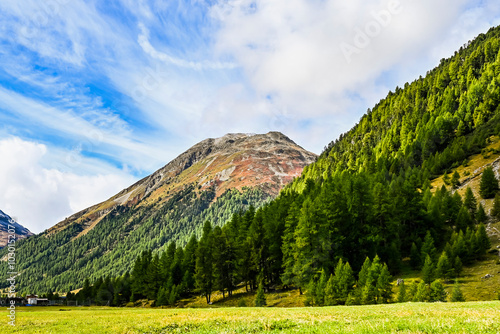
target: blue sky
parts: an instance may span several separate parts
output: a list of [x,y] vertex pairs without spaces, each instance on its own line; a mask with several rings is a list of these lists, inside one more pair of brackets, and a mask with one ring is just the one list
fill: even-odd
[[123,0],[106,1],[54,0],[44,2],[32,0],[0,2],[0,208],[33,231],[40,232],[75,212],[105,199],[157,169],[194,144],[208,137],[218,137],[230,132],[263,133],[274,130],[281,131],[307,149],[319,154],[324,146],[352,127],[366,110],[395,88],[422,75],[469,40],[500,23],[499,1],[425,0],[322,1],[318,0],[201,0],[141,1]]

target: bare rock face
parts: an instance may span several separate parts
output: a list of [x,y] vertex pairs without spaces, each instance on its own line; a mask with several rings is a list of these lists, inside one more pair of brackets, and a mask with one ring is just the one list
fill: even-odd
[[15,221],[9,216],[0,210],[0,248],[5,247],[8,243],[9,238],[8,236],[10,233],[9,228],[13,227],[15,232],[15,241],[26,238],[34,234],[26,228],[22,226]]
[[198,143],[158,170],[104,202],[79,212],[48,230],[49,235],[74,223],[80,223],[85,225],[85,229],[93,228],[105,215],[118,205],[126,206],[149,205],[168,200],[177,193],[189,186],[195,186],[198,192],[213,188],[216,194],[214,201],[227,190],[258,187],[272,196],[276,196],[282,188],[296,177],[300,176],[304,167],[314,162],[317,156],[299,146],[286,136],[278,132],[270,132],[266,134],[245,134],[241,133],[229,134],[216,139],[210,138]]

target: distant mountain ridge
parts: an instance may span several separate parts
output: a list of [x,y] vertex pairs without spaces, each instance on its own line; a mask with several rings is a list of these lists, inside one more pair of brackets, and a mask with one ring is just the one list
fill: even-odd
[[6,246],[8,242],[8,233],[9,225],[14,226],[16,234],[16,241],[22,239],[26,238],[34,234],[26,228],[22,226],[13,219],[7,214],[0,210],[0,249]]

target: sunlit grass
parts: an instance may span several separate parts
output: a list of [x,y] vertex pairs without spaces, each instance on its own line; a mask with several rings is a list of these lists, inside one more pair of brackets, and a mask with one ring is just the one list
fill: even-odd
[[14,329],[2,324],[2,333],[228,333],[392,333],[396,332],[411,333],[500,333],[500,301],[492,302],[446,303],[436,303],[432,304],[416,303],[364,306],[312,308],[224,308],[202,309],[167,309],[133,308],[61,307],[21,308],[17,310],[17,325]]

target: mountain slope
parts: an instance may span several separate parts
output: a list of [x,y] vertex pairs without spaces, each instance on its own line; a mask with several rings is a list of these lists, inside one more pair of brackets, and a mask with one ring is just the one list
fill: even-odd
[[294,183],[293,189],[300,190],[305,187],[305,180],[323,177],[339,170],[363,171],[372,170],[377,162],[387,164],[387,169],[394,171],[411,167],[421,167],[426,179],[440,175],[446,169],[459,166],[467,157],[480,152],[487,144],[490,136],[500,133],[500,115],[498,106],[500,102],[500,27],[495,27],[466,44],[450,58],[442,59],[439,66],[427,72],[426,76],[405,84],[403,88],[398,87],[368,111],[352,129],[327,145],[317,162],[306,169],[301,178]]
[[84,233],[95,226],[99,221],[115,208],[119,206],[152,206],[159,208],[177,194],[192,186],[196,193],[210,192],[214,201],[230,189],[258,188],[268,195],[276,196],[282,187],[301,174],[303,167],[314,161],[315,155],[301,148],[287,137],[278,132],[271,132],[264,135],[240,134],[228,134],[218,139],[207,139],[195,145],[162,168],[114,196],[108,200],[77,213],[49,229],[46,233],[50,235],[73,224],[81,224]]
[[13,226],[15,231],[16,242],[20,240],[28,237],[34,235],[28,229],[22,226],[15,221],[9,216],[0,210],[0,249],[6,246],[8,242],[9,226]]
[[[171,247],[158,258],[145,251],[138,259],[130,276],[117,278],[110,284],[100,280],[92,282],[98,289],[87,287],[81,290],[77,298],[90,296],[100,302],[122,304],[131,299],[115,300],[97,298],[105,292],[108,296],[122,292],[128,297],[156,300],[157,305],[173,305],[176,299],[201,293],[207,304],[214,290],[219,290],[224,298],[243,285],[245,289],[295,287],[305,292],[308,305],[363,304],[388,303],[393,297],[391,280],[402,274],[413,281],[399,301],[444,301],[443,285],[456,279],[462,282],[471,278],[470,272],[486,259],[488,268],[495,269],[495,256],[498,237],[490,232],[498,227],[497,218],[485,216],[483,204],[490,200],[491,194],[485,199],[475,197],[472,190],[464,196],[450,186],[432,187],[431,180],[446,171],[475,164],[477,152],[493,160],[482,162],[495,164],[500,154],[496,144],[500,130],[500,28],[494,28],[469,43],[451,58],[442,60],[440,65],[421,78],[390,93],[362,118],[359,124],[328,146],[316,162],[306,167],[302,175],[285,188],[276,199],[265,204],[258,211],[250,210],[236,214],[221,228],[205,224],[202,236],[197,245],[195,240],[183,249]],[[163,270],[153,277],[148,269],[157,267],[159,262]],[[475,286],[482,289],[494,286],[495,279],[486,284]],[[493,189],[498,180],[490,176],[489,188]],[[481,298],[493,298],[492,290],[486,293],[481,292]],[[133,287],[127,291],[122,289],[123,281]],[[475,167],[470,176],[479,178]]]
[[19,282],[20,289],[27,292],[28,288],[37,291],[67,289],[71,286],[79,286],[85,277],[97,277],[121,274],[128,270],[139,253],[146,248],[157,250],[172,240],[183,245],[193,232],[199,234],[204,220],[210,220],[216,225],[222,225],[236,212],[247,209],[250,205],[259,206],[276,196],[284,185],[300,174],[303,168],[315,160],[316,156],[300,147],[281,133],[271,132],[263,135],[229,134],[221,138],[204,140],[188,150],[162,168],[114,196],[108,200],[77,213],[30,240],[19,244],[17,250],[18,256],[23,259],[19,269],[22,273]]

